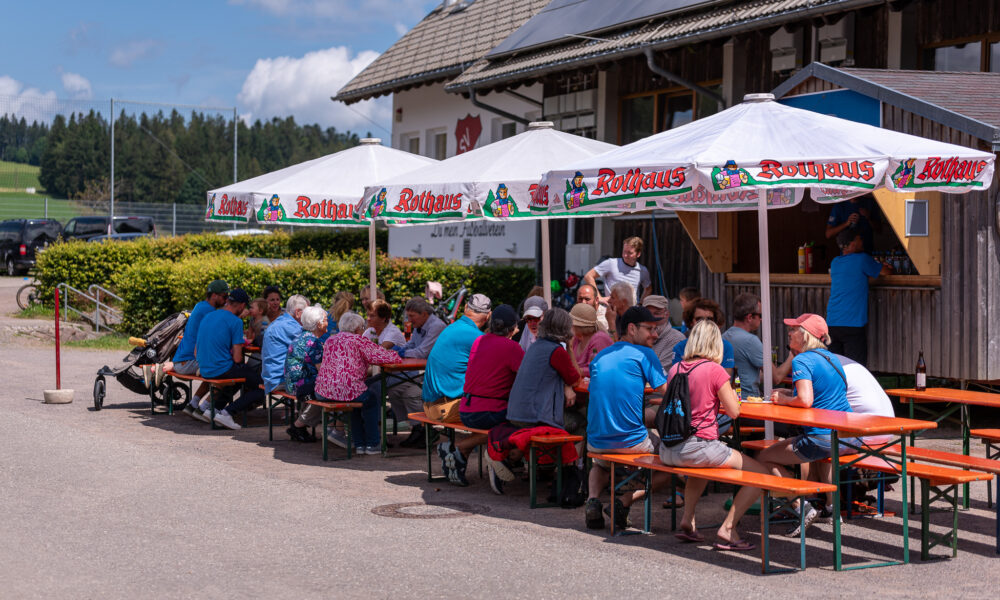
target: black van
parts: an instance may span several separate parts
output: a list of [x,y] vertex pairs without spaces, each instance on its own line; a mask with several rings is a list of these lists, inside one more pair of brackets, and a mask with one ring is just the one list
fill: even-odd
[[[108,233],[109,216],[85,216],[83,217],[75,217],[68,221],[62,233],[63,238],[67,240],[74,239],[88,239],[93,236],[104,235]],[[115,233],[134,233],[145,234],[155,236],[155,225],[152,217],[144,216],[116,216],[114,220],[115,226]]]
[[62,231],[62,226],[58,221],[47,219],[14,219],[0,222],[0,254],[2,258],[5,273],[10,276],[26,272],[36,264],[35,253],[38,248],[42,248],[58,239]]

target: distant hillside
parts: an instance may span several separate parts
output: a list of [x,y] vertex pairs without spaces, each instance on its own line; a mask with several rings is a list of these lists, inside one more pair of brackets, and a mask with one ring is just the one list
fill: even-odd
[[27,188],[35,188],[41,194],[39,179],[40,167],[36,166],[5,161],[0,160],[0,192],[23,192]]

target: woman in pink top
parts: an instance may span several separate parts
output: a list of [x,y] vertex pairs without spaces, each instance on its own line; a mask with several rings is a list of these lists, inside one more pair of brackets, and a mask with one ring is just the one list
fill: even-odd
[[[341,317],[338,324],[340,332],[332,336],[325,342],[322,362],[316,379],[315,394],[321,401],[346,402],[360,402],[364,405],[360,411],[351,411],[351,429],[356,450],[360,454],[381,454],[379,407],[380,399],[370,392],[365,382],[369,367],[373,365],[392,364],[401,362],[399,355],[378,345],[363,337],[362,333],[366,327],[365,319],[353,312],[347,311]],[[327,434],[328,441],[347,449],[346,437],[334,430]]]
[[597,330],[597,311],[592,305],[577,303],[571,310],[573,337],[571,341],[571,352],[582,377],[589,377],[589,363],[602,350],[613,344],[613,340],[607,332]]
[[[659,455],[664,464],[682,467],[725,467],[764,473],[769,472],[759,462],[729,447],[719,440],[716,422],[721,405],[731,418],[738,418],[740,410],[739,401],[729,381],[729,375],[721,365],[723,354],[722,338],[718,327],[713,321],[705,320],[695,324],[688,339],[682,361],[672,367],[668,374],[668,393],[671,381],[679,372],[687,375],[692,427],[696,432],[675,446],[660,445]],[[760,495],[760,489],[743,487],[736,495],[728,515],[718,530],[714,547],[719,550],[753,550],[755,546],[740,539],[734,526]],[[695,525],[695,509],[708,481],[689,477],[685,486],[685,502],[681,530],[676,536],[684,542],[704,542]]]

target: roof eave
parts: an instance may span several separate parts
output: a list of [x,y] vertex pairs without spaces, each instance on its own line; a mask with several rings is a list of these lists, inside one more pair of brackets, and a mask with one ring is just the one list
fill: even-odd
[[430,84],[459,75],[463,70],[463,65],[454,65],[443,68],[395,79],[390,81],[345,92],[342,90],[330,98],[334,101],[338,101],[349,104],[411,88]]
[[974,136],[978,139],[990,142],[994,152],[1000,150],[1000,127],[986,123],[921,99],[910,96],[898,91],[824,64],[814,62],[775,88],[772,92],[776,98],[780,98],[812,76],[857,92],[875,99],[882,103],[887,103],[967,134]]

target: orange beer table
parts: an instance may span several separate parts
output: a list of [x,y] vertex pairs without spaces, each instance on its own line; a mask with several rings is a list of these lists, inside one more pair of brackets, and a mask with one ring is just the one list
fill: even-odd
[[[400,363],[381,365],[381,428],[382,432],[381,441],[382,457],[387,456],[387,395],[389,387],[408,382],[421,386],[417,372],[422,373],[426,368],[427,359],[403,358]],[[388,381],[390,375],[394,375],[399,379],[390,386]]]
[[[909,405],[909,414],[912,419],[917,409],[938,423],[959,411],[963,442],[962,447],[964,455],[970,456],[970,431],[971,427],[970,406],[980,406],[1000,408],[1000,394],[948,388],[928,388],[921,391],[913,389],[890,389],[885,391],[888,395],[898,397],[902,403]],[[969,509],[969,484],[963,485],[963,507]],[[941,403],[947,405],[938,412],[925,407],[918,407],[917,404],[932,404]],[[915,445],[917,431],[910,434],[910,445]]]
[[[840,507],[840,471],[870,455],[899,466],[900,478],[902,485],[902,514],[903,563],[909,563],[909,550],[908,503],[906,467],[906,434],[938,427],[936,422],[905,418],[887,417],[813,408],[802,408],[766,403],[744,403],[740,405],[740,417],[805,426],[831,429],[832,464],[840,464],[840,468],[833,470],[833,483],[836,487],[834,494],[834,506]],[[901,564],[895,561],[844,567],[842,561],[841,526],[840,519],[834,519],[834,561],[836,570],[842,570]],[[841,435],[852,437],[883,435],[897,435],[899,439],[891,439],[885,444],[873,448],[860,443],[850,443],[839,440]],[[859,455],[850,461],[842,464],[840,459],[841,445],[847,448],[847,453]],[[899,443],[899,456],[893,456],[884,451]]]

